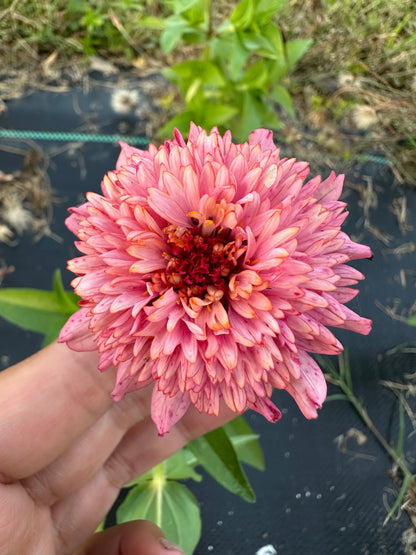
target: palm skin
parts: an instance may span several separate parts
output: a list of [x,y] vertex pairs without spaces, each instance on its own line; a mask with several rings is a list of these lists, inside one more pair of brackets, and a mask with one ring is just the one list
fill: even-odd
[[150,416],[150,390],[146,389],[131,393],[118,403],[114,403],[110,395],[115,379],[115,370],[111,369],[102,374],[97,371],[98,353],[75,353],[62,344],[55,343],[28,359],[0,373],[0,555],[152,555],[180,553],[162,546],[156,541],[163,533],[150,523],[141,522],[124,525],[89,538],[108,511],[122,486],[178,450],[190,440],[228,421],[233,414],[224,408],[219,417],[202,415],[191,408],[167,436],[159,437]]

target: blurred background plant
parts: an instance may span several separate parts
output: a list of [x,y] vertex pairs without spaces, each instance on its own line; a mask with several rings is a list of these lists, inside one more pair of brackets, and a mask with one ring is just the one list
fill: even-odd
[[296,39],[285,41],[279,26],[272,21],[285,5],[287,0],[243,0],[235,6],[228,17],[223,20],[213,14],[215,5],[211,0],[172,0],[173,15],[164,20],[165,28],[161,36],[161,46],[165,53],[171,52],[180,41],[195,46],[197,57],[174,65],[164,73],[173,83],[177,84],[181,92],[185,108],[162,128],[162,134],[170,134],[175,126],[184,132],[188,130],[190,121],[194,121],[208,129],[216,125],[221,130],[230,129],[236,138],[245,140],[251,130],[266,126],[276,129],[281,126],[274,105],[279,104],[294,118],[294,110],[290,94],[281,82],[312,43],[311,39]]
[[148,126],[154,138],[161,130],[168,134],[174,123],[184,130],[191,118],[208,127],[215,124],[230,127],[241,141],[250,129],[263,124],[278,129],[294,155],[301,158],[316,156],[317,165],[330,158],[347,162],[363,154],[381,156],[393,169],[398,180],[416,186],[415,146],[416,142],[416,8],[413,0],[245,0],[239,1],[181,0],[51,0],[1,0],[0,5],[0,52],[3,75],[7,75],[0,85],[0,95],[4,100],[20,94],[30,86],[48,83],[63,89],[70,79],[80,81],[89,68],[111,72],[126,68],[138,75],[164,71],[177,88],[154,90],[160,110]]

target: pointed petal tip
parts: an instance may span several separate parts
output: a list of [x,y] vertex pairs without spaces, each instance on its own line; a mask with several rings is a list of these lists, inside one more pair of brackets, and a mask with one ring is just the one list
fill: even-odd
[[180,391],[171,397],[158,389],[158,384],[156,383],[152,391],[151,410],[151,417],[157,428],[159,436],[163,436],[169,432],[172,426],[180,420],[187,410],[190,404],[189,395]]
[[263,415],[268,421],[274,423],[281,419],[282,413],[271,400],[267,398],[259,398],[253,403],[248,403],[248,407]]
[[266,129],[260,128],[253,131],[249,134],[249,144],[251,145],[260,144],[263,150],[263,151],[268,150],[276,150],[276,147],[273,141],[273,131]]
[[70,317],[61,330],[58,339],[58,343],[66,343],[70,349],[78,352],[87,351],[93,351],[98,348],[93,339],[93,335],[88,326],[89,320],[87,316],[89,309],[81,308]]

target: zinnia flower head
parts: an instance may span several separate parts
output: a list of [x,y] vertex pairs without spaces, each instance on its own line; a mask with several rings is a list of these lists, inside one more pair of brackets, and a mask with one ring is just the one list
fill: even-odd
[[99,350],[101,371],[117,366],[117,380],[112,394],[116,402],[129,392],[154,383],[151,413],[161,435],[181,418],[191,403],[201,412],[218,415],[220,398],[237,414],[250,407],[274,422],[281,414],[270,399],[273,388],[288,390],[307,419],[315,416],[326,395],[326,382],[319,367],[308,353],[338,354],[343,347],[327,326],[345,328],[367,335],[372,324],[343,305],[359,292],[349,287],[365,276],[345,262],[372,256],[369,247],[354,243],[340,228],[347,214],[344,203],[339,201],[344,177],[333,173],[323,182],[319,176],[305,183],[309,164],[280,157],[270,131],[259,129],[250,134],[248,143],[234,145],[229,131],[222,137],[215,127],[210,134],[192,123],[187,143],[177,130],[173,140],[144,151],[123,144],[115,171],[108,172],[102,183],[102,194],[87,193],[87,203],[72,209],[66,225],[80,238],[76,245],[84,256],[69,261],[68,268],[79,276],[72,282],[82,306],[64,326],[59,339],[75,350]]

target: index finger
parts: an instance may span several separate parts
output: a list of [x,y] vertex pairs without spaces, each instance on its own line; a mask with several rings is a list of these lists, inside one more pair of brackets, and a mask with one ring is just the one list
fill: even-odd
[[114,369],[110,369],[103,375],[98,370],[98,353],[80,353],[72,351],[64,344],[54,343],[28,359],[0,373],[0,469],[3,479],[19,479],[37,472],[66,450],[83,432],[97,421],[114,403],[110,394],[115,378]]

